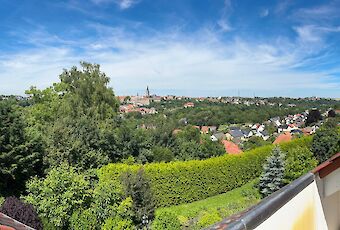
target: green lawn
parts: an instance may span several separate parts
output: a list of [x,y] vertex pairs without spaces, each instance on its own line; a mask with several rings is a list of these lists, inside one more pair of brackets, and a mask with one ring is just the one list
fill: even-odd
[[175,214],[178,218],[181,223],[183,229],[198,229],[206,227],[227,217],[231,215],[241,211],[259,202],[260,200],[260,196],[257,189],[254,186],[257,180],[254,180],[244,185],[229,192],[191,203],[168,207],[164,208],[160,208],[156,210],[156,216],[160,215],[164,212],[170,212]]

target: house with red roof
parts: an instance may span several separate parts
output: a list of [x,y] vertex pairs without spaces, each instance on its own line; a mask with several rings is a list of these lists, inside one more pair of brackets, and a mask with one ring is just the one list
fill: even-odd
[[276,140],[272,143],[275,144],[279,144],[284,142],[288,142],[292,140],[292,134],[288,132],[286,132],[281,134],[275,139]]
[[223,144],[225,149],[228,154],[238,154],[242,153],[242,151],[239,147],[239,146],[232,142],[227,140],[222,140],[222,144]]
[[184,104],[184,108],[190,108],[195,106],[193,102],[188,102]]
[[207,134],[209,131],[209,127],[207,126],[203,126],[201,127],[201,131],[203,134]]

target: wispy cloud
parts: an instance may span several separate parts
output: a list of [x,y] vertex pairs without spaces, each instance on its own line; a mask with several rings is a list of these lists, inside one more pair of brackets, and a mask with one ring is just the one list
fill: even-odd
[[[148,84],[153,88],[158,90],[175,89],[196,94],[207,91],[223,92],[238,89],[250,92],[263,92],[263,88],[270,89],[269,95],[285,94],[285,89],[296,90],[317,89],[321,90],[334,91],[340,87],[339,83],[334,80],[330,71],[299,71],[296,66],[308,57],[303,47],[298,43],[280,40],[265,43],[257,41],[246,41],[240,38],[225,42],[218,33],[208,30],[201,30],[192,35],[179,32],[176,36],[167,36],[163,34],[155,34],[151,37],[142,37],[127,35],[124,29],[113,27],[103,26],[100,30],[106,35],[89,41],[85,41],[80,45],[86,48],[80,53],[75,51],[78,47],[74,46],[61,48],[57,48],[52,45],[43,49],[31,49],[11,55],[0,56],[0,92],[11,93],[21,93],[31,85],[45,87],[55,81],[63,68],[68,68],[80,60],[84,60],[101,64],[103,69],[112,78],[112,85],[119,94],[126,93],[134,93],[133,89],[138,89]],[[16,88],[16,92],[8,90]]]
[[274,11],[276,12],[274,13],[280,14],[284,14],[294,3],[294,1],[292,0],[280,0],[276,6]]
[[218,25],[223,32],[228,32],[232,30],[232,26],[230,24],[229,18],[230,18],[232,11],[232,5],[231,0],[224,0],[224,4],[222,10],[220,19],[217,22]]
[[267,17],[269,14],[269,9],[265,8],[267,9],[263,9],[261,10],[259,15],[261,16],[259,17]]
[[340,32],[340,26],[335,26],[337,27],[331,26],[327,26],[309,25],[302,25],[304,26],[300,26],[294,27],[294,29],[297,33],[299,37],[300,41],[305,42],[323,42],[324,40],[324,38],[327,34],[335,32]]
[[103,4],[114,3],[118,5],[120,9],[124,10],[129,8],[138,3],[140,1],[136,0],[90,0],[94,3],[98,5]]

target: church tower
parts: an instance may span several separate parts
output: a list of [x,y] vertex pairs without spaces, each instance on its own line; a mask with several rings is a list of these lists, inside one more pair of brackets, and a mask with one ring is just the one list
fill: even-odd
[[150,94],[149,87],[147,85],[146,92],[146,97],[149,98],[150,98]]

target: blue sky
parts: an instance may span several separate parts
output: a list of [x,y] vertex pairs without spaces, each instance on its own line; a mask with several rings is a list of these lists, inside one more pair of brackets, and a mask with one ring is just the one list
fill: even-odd
[[290,96],[294,97],[315,96],[340,98],[340,0],[330,1],[298,0],[257,1],[243,0],[56,0],[2,0],[0,8],[0,94],[21,94],[32,85],[42,88],[46,87],[57,81],[62,69],[77,65],[80,61],[97,62],[111,79],[111,85],[118,95],[142,93],[148,84],[152,93],[200,96],[237,95],[238,90],[242,96]]

